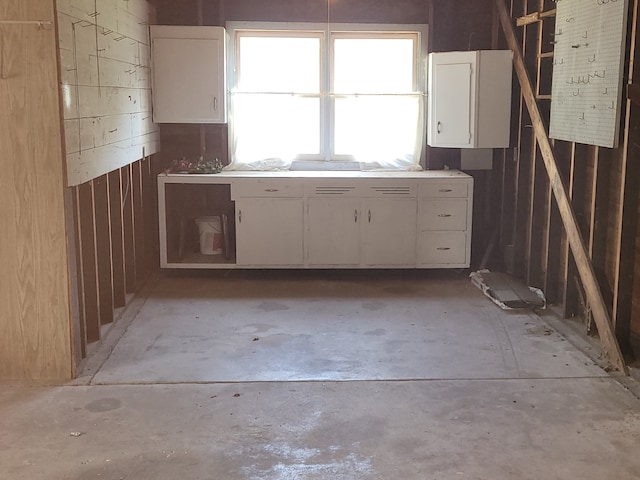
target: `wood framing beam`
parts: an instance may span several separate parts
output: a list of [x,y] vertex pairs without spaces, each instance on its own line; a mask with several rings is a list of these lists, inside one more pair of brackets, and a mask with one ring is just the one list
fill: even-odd
[[520,27],[523,26],[531,24],[539,21],[540,19],[540,12],[533,12],[533,13],[517,18],[516,25]]
[[535,95],[515,33],[511,17],[503,0],[495,0],[498,14],[509,47],[514,53],[514,66],[519,82],[523,98],[527,106],[534,130],[559,210],[571,249],[574,255],[579,274],[584,287],[588,303],[591,307],[594,319],[597,325],[603,349],[613,367],[625,374],[628,373],[609,315],[586,248],[581,235],[575,215],[558,167],[536,99]]
[[548,17],[555,16],[556,12],[556,9],[552,9],[547,11],[541,12],[534,12],[517,18],[516,25],[519,27],[531,24],[539,21],[543,19]]

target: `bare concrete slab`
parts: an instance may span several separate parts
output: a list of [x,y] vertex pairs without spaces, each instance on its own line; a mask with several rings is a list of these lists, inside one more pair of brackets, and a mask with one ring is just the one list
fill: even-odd
[[541,479],[634,480],[640,477],[640,402],[611,378],[566,379],[367,382],[276,382],[216,385],[122,385],[20,389],[1,396],[0,461],[4,478],[15,480],[128,479],[143,480],[238,479],[257,480],[322,479],[537,480]]
[[479,292],[464,275],[445,274],[385,273],[339,275],[327,271],[315,274],[281,273],[234,273],[230,275],[169,276],[159,280],[149,294],[145,304],[108,359],[93,379],[95,384],[141,383],[337,380],[536,378],[600,376],[607,375],[584,355],[577,351],[532,312],[503,312]]
[[23,480],[381,480],[565,480],[640,479],[640,405],[637,382],[611,377],[586,355],[534,313],[502,312],[459,272],[448,273],[234,272],[226,274],[167,275],[157,279],[133,305],[93,357],[81,379],[71,385],[46,387],[4,386],[0,389],[0,479]]

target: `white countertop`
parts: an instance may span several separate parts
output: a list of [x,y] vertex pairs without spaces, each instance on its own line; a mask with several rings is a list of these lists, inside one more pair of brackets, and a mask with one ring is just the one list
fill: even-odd
[[217,174],[195,174],[163,173],[159,174],[159,179],[172,183],[223,183],[237,179],[292,179],[296,178],[303,179],[353,179],[357,178],[368,179],[395,179],[460,178],[469,178],[469,175],[457,170],[398,171],[341,171],[336,171],[227,171]]

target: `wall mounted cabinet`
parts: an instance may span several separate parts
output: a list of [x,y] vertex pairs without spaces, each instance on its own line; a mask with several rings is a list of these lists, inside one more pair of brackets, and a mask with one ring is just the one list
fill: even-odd
[[227,123],[226,67],[226,33],[223,27],[205,26],[159,26],[153,25],[151,30],[152,78],[153,120],[157,123]]
[[512,51],[492,50],[487,51],[453,52],[431,53],[429,57],[428,88],[428,106],[429,118],[427,134],[427,144],[433,147],[462,148],[504,148],[509,146],[510,116],[512,73]]

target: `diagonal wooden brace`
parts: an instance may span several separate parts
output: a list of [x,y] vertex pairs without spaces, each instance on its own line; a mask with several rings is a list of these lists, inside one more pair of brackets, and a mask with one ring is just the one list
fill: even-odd
[[528,74],[520,47],[516,37],[512,21],[504,0],[495,0],[498,16],[503,29],[508,46],[513,52],[514,67],[520,84],[521,92],[527,106],[552,189],[554,194],[571,249],[575,259],[579,275],[598,330],[603,349],[612,366],[628,376],[628,371],[619,345],[589,256],[579,229],[574,211],[561,176],[537,102],[532,84]]

